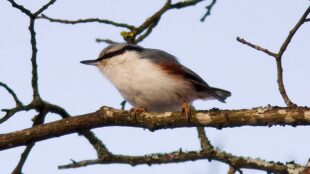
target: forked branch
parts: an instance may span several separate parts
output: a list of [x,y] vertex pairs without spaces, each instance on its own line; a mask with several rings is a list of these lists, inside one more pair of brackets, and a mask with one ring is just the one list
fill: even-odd
[[291,101],[287,94],[284,84],[283,79],[283,75],[282,58],[289,44],[299,28],[306,22],[307,22],[307,16],[309,15],[310,11],[310,6],[309,6],[298,21],[297,23],[289,33],[288,35],[282,44],[277,54],[270,51],[269,50],[255,44],[249,42],[239,37],[237,37],[237,41],[241,43],[245,44],[259,51],[266,53],[266,54],[275,58],[277,67],[277,82],[279,90],[280,93],[284,101],[288,107],[293,108],[291,107],[296,107],[297,105]]

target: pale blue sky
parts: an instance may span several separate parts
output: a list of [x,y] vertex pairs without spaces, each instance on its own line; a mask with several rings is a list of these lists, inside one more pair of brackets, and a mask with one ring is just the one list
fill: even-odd
[[[227,100],[227,105],[214,101],[199,101],[194,104],[199,109],[209,109],[215,107],[230,109],[250,108],[269,104],[283,106],[284,103],[278,91],[276,81],[276,68],[273,58],[239,43],[234,39],[239,36],[276,52],[290,30],[295,24],[309,4],[308,0],[262,0],[258,1],[238,0],[232,1],[224,0],[217,2],[210,17],[203,24],[199,20],[204,13],[204,7],[208,2],[181,10],[172,10],[165,14],[153,32],[141,45],[146,47],[162,49],[178,57],[181,62],[196,72],[211,85],[232,91],[232,97]],[[119,108],[122,98],[118,92],[95,68],[80,64],[79,60],[96,58],[105,44],[99,44],[94,41],[97,37],[122,41],[119,32],[123,30],[110,26],[99,24],[65,25],[39,20],[36,24],[38,46],[39,86],[42,97],[46,100],[64,107],[72,116],[94,111],[103,105]],[[58,165],[70,163],[70,159],[79,160],[96,158],[95,152],[85,139],[74,134],[37,143],[24,167],[24,173],[39,174],[43,172],[47,174],[106,173],[120,174],[125,173],[177,173],[182,174],[227,173],[227,166],[220,163],[210,163],[206,160],[176,164],[131,167],[127,165],[99,165],[70,170],[57,170]],[[205,129],[213,145],[238,155],[256,157],[284,162],[294,160],[304,165],[310,156],[310,140],[306,137],[310,127],[281,127],[263,128],[244,127],[238,128],[218,130],[210,128]],[[30,82],[31,76],[31,67],[30,60],[31,52],[28,28],[28,18],[10,5],[8,1],[0,1],[0,20],[2,25],[0,29],[0,80],[10,86],[24,103],[31,101],[32,94]],[[94,130],[112,152],[136,155],[157,152],[168,152],[181,148],[185,150],[194,150],[199,148],[196,130],[192,128],[156,131],[152,133],[144,129],[111,127]],[[45,12],[48,16],[67,19],[73,19],[95,17],[110,19],[131,24],[140,24],[147,17],[160,8],[165,1],[145,1],[141,0],[129,1],[112,0],[100,1],[86,1],[69,0],[57,2]],[[288,94],[295,103],[304,106],[310,104],[309,56],[310,24],[305,24],[297,33],[284,56],[284,81]],[[35,112],[21,112],[8,121],[0,125],[0,134],[31,126],[31,119]],[[1,173],[10,173],[15,166],[24,147],[20,147],[0,152],[0,163]],[[0,88],[0,109],[14,107],[14,102],[4,89]],[[40,2],[20,0],[16,1],[33,11],[48,1]],[[59,119],[57,115],[49,115],[46,120],[51,121]],[[246,169],[244,173],[262,173]]]

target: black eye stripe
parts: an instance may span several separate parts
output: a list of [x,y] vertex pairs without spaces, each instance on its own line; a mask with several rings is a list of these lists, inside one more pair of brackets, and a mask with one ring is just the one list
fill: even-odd
[[105,54],[105,55],[97,59],[97,61],[104,60],[102,59],[107,59],[115,56],[123,54],[125,51],[129,51],[132,50],[140,52],[143,51],[143,48],[139,46],[133,45],[126,45],[126,46],[119,50]]

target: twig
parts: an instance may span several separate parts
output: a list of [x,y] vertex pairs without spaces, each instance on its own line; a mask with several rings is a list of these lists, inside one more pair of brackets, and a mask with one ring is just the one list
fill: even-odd
[[32,109],[33,109],[35,108],[31,105],[23,106],[25,105],[22,105],[18,106],[14,107],[16,108],[8,109],[4,109],[0,110],[7,113],[0,119],[0,124],[1,124],[9,119],[15,114],[18,112],[23,111],[28,111]]
[[207,16],[211,15],[211,11],[214,6],[215,5],[217,1],[216,0],[212,0],[212,1],[209,5],[205,7],[207,11],[206,12],[202,18],[199,20],[202,22],[204,22]]
[[96,41],[97,42],[99,43],[102,42],[109,44],[114,44],[119,43],[121,42],[117,42],[109,39],[101,39],[97,38]]
[[108,158],[111,156],[111,152],[110,152],[99,138],[97,138],[93,132],[89,130],[86,130],[78,132],[85,137],[89,142],[91,144],[92,144],[97,153],[97,156],[99,159]]
[[275,58],[276,58],[277,67],[278,77],[278,82],[279,90],[285,102],[288,107],[296,107],[297,105],[292,102],[289,98],[287,94],[284,86],[283,77],[282,58],[282,57],[288,46],[290,42],[301,25],[305,22],[307,17],[310,12],[310,6],[309,6],[300,19],[294,27],[289,33],[287,37],[281,46],[279,51]]
[[[27,146],[24,151],[21,155],[21,157],[17,165],[13,171],[12,174],[22,174],[22,169],[28,157],[28,156],[30,153],[35,144],[36,143],[31,143],[28,145]],[[38,115],[34,117],[33,122],[33,126],[31,127],[37,126],[35,125],[39,125],[44,123],[45,115],[46,117],[47,111],[45,110],[43,111],[41,111]]]
[[38,15],[39,15],[49,7],[57,1],[55,0],[50,0],[47,4],[43,5],[40,9],[33,14],[36,18]]
[[[10,109],[4,110],[8,113],[5,116],[0,119],[0,124],[6,121],[7,120],[16,113],[22,111],[28,111],[33,109],[38,110],[46,110],[47,114],[49,112],[54,113],[59,115],[63,118],[69,118],[70,116],[67,112],[66,110],[59,106],[45,102],[45,101],[40,100],[38,101],[34,101],[26,106],[22,105],[12,109]],[[77,133],[79,133],[85,137],[92,145],[96,151],[99,159],[100,158],[109,156],[110,153],[101,140],[96,137],[94,133],[89,130],[84,130],[79,132]],[[33,143],[30,143],[26,148],[22,156],[28,155],[32,149]],[[20,164],[21,165],[24,163],[21,159]]]
[[276,57],[277,54],[270,51],[269,50],[257,45],[251,43],[242,38],[238,37],[237,36],[236,40],[241,43],[249,46],[250,47],[251,47],[259,51],[261,51],[269,55],[269,56]]
[[[86,138],[96,151],[99,159],[101,158],[105,158],[111,155],[109,151],[101,140],[98,138],[96,136],[92,131],[88,130],[83,130],[78,132],[78,133],[82,135]],[[46,105],[47,110],[50,112],[60,115],[63,119],[71,117],[67,111],[63,108],[59,106],[47,103],[45,103]]]
[[206,135],[204,127],[197,127],[198,137],[200,141],[201,149],[204,150],[212,150],[214,149],[212,145]]
[[[172,0],[167,0],[163,7],[161,8],[151,16],[144,21],[141,25],[135,28],[135,29],[128,32],[123,31],[121,34],[124,40],[129,43],[133,44],[137,44],[137,42],[136,37],[140,34],[147,29],[149,31],[147,35],[150,34],[150,33],[155,26],[158,21],[163,14],[170,9],[171,1]],[[142,39],[143,41],[144,37],[143,35],[141,39],[140,37],[140,41]],[[154,25],[153,26],[153,27],[150,26]]]
[[26,14],[26,15],[30,17],[31,16],[33,15],[30,10],[29,10],[25,8],[21,5],[17,4],[14,0],[8,0],[11,4],[13,7],[18,9],[22,12]]
[[[171,0],[167,0],[164,6],[159,10],[151,16],[144,21],[140,26],[136,27],[132,25],[121,23],[116,22],[105,19],[92,18],[86,19],[71,20],[57,19],[49,17],[43,14],[37,18],[41,18],[49,20],[50,22],[54,22],[66,24],[79,24],[84,23],[95,22],[107,24],[115,26],[129,29],[129,31],[125,31],[121,32],[123,39],[127,42],[132,44],[136,44],[144,40],[152,31],[156,26],[161,16],[166,12],[171,9],[179,9],[195,5],[198,3],[204,1],[202,0],[192,0],[171,4]],[[103,42],[110,43],[108,44],[114,43],[109,40],[103,39],[96,39],[97,42]],[[141,35],[139,34],[144,33]]]
[[304,13],[297,23],[289,33],[288,35],[282,44],[280,48],[278,53],[275,53],[271,52],[268,50],[259,46],[246,41],[245,40],[238,37],[237,36],[237,41],[238,41],[251,47],[255,49],[263,52],[275,58],[277,66],[277,80],[279,91],[284,101],[288,107],[292,108],[298,106],[290,100],[286,92],[283,80],[283,74],[282,61],[282,57],[288,46],[290,42],[296,33],[297,31],[301,26],[301,25],[307,21],[307,16],[309,15],[310,11],[310,6],[309,6]]
[[22,174],[22,169],[28,157],[28,156],[30,153],[35,144],[36,143],[32,143],[28,145],[27,145],[25,149],[22,153],[19,161],[17,165],[13,171],[12,174]]
[[178,2],[174,4],[172,4],[170,5],[170,9],[179,9],[190,6],[193,6],[199,3],[200,2],[205,1],[203,0],[187,0],[185,1]]
[[158,19],[153,22],[147,29],[144,34],[142,34],[136,39],[136,43],[142,42],[145,38],[149,36],[158,23],[160,19],[159,17]]
[[0,86],[2,86],[4,88],[10,93],[14,100],[16,104],[16,106],[21,106],[22,104],[22,102],[20,101],[15,93],[7,84],[0,82]]
[[297,23],[294,27],[289,33],[285,40],[281,46],[279,51],[277,55],[277,59],[281,59],[290,42],[294,36],[297,31],[306,20],[307,17],[310,12],[310,6],[309,6],[304,13]]
[[46,19],[50,21],[50,22],[54,22],[66,24],[76,24],[91,23],[95,22],[100,23],[111,25],[117,27],[126,28],[130,30],[134,30],[136,28],[132,25],[131,25],[124,23],[120,23],[105,19],[93,18],[86,19],[70,20],[57,19],[49,17],[43,14],[39,17],[37,18],[42,19]]
[[289,125],[293,126],[310,125],[310,109],[306,107],[286,108],[275,107],[265,112],[261,113],[257,109],[227,110],[216,111],[212,110],[208,111],[193,111],[190,122],[178,112],[158,113],[144,113],[132,115],[129,111],[120,110],[107,107],[103,107],[103,108],[93,113],[72,117],[26,129],[15,132],[0,135],[0,150],[11,148],[55,137],[57,137],[89,129],[101,127],[116,126],[138,127],[148,129],[152,131],[160,129],[187,127],[197,127],[201,126],[218,128],[219,129],[229,127],[252,126],[258,126]]
[[124,101],[122,101],[120,105],[121,105],[121,110],[125,110],[126,103],[127,103],[125,99]]

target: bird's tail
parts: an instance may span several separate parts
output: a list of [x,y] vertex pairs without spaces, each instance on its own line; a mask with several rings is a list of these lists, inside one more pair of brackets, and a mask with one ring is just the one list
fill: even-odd
[[217,88],[211,87],[211,89],[213,92],[212,96],[221,102],[225,103],[226,98],[231,96],[231,92],[229,92],[229,91]]

